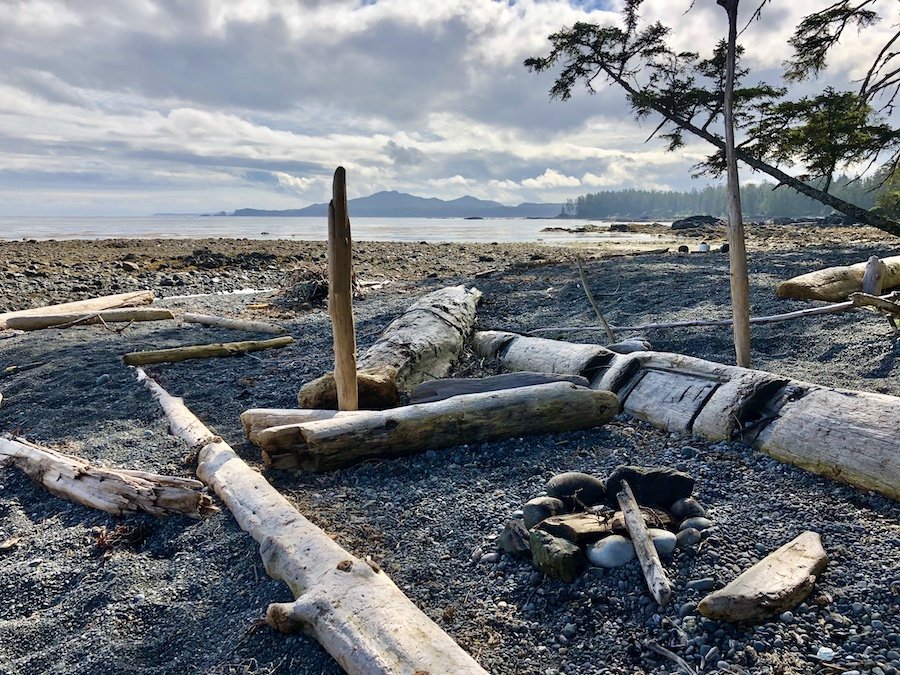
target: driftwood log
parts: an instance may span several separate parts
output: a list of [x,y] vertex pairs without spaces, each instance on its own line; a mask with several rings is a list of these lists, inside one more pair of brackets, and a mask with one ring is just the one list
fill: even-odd
[[196,480],[155,474],[148,472],[100,467],[78,457],[35,445],[24,440],[0,437],[0,462],[9,461],[53,494],[67,500],[116,515],[121,515],[141,511],[157,516],[166,516],[176,513],[195,518],[218,510],[212,503],[210,497],[202,492],[203,484]]
[[[456,286],[437,290],[422,297],[387,327],[379,339],[359,358],[357,363],[358,377],[359,407],[366,409],[381,409],[399,405],[401,391],[414,386],[428,379],[445,376],[458,358],[464,343],[474,326],[476,305],[482,294],[476,289]],[[297,397],[301,408],[338,409],[334,375],[330,373],[303,385]]]
[[672,592],[671,585],[661,563],[654,544],[645,523],[641,510],[627,481],[622,480],[620,491],[615,495],[624,517],[626,527],[635,549],[647,585],[658,605],[664,606],[671,600]]
[[209,344],[205,345],[195,345],[168,349],[134,352],[124,355],[123,360],[127,365],[136,366],[167,362],[176,362],[193,359],[216,357],[226,357],[273,348],[279,348],[287,346],[293,343],[293,338],[289,336],[284,336],[267,340]]
[[[816,473],[900,501],[900,457],[896,430],[900,428],[900,398],[867,392],[833,389],[761,371],[729,366],[687,356],[660,352],[638,352],[622,356],[596,346],[589,363],[596,372],[590,387],[617,393],[624,411],[667,430],[700,435],[711,440],[737,440],[778,458]],[[506,368],[535,369],[544,364],[551,340],[491,332],[486,340],[477,332],[473,341],[476,346],[489,346],[497,351],[480,351],[480,355],[498,357]],[[529,342],[540,348],[533,363],[522,358]],[[561,354],[583,346],[560,342]],[[573,372],[579,372],[586,362],[572,361]]]
[[424,382],[416,387],[410,395],[410,404],[426,403],[445,399],[458,395],[502,390],[553,382],[568,382],[585,387],[589,386],[589,381],[585,378],[577,375],[573,375],[527,372],[513,372],[482,378],[441,378]]
[[272,427],[255,433],[255,441],[262,448],[264,460],[273,468],[301,468],[313,471],[327,471],[346,467],[368,459],[403,456],[424,450],[505,438],[590,428],[606,423],[619,411],[618,398],[609,392],[592,390],[565,381],[491,392],[461,395],[439,401],[384,410],[337,414],[327,419]]
[[204,326],[213,327],[218,327],[235,330],[280,335],[286,333],[286,329],[280,326],[266,322],[247,320],[191,313],[185,313],[180,317],[184,322],[191,323],[196,323]]
[[704,597],[698,606],[700,613],[709,618],[731,622],[761,620],[794,608],[807,597],[812,590],[817,577],[825,567],[828,561],[818,533],[807,531],[781,547],[743,573],[723,588]]
[[[844,300],[852,293],[863,291],[863,282],[869,262],[862,262],[855,265],[826,268],[795,277],[779,284],[776,291],[779,298],[811,299],[838,302]],[[881,259],[881,289],[889,289],[900,286],[900,255]]]
[[121,308],[119,309],[103,310],[91,313],[53,313],[11,317],[6,320],[7,328],[28,331],[38,330],[56,327],[65,328],[76,326],[111,323],[122,323],[171,320],[175,319],[173,311],[156,308]]
[[166,414],[173,434],[193,448],[199,448],[197,474],[225,502],[241,528],[260,544],[260,553],[269,576],[286,583],[297,600],[289,603],[274,603],[267,608],[267,622],[281,631],[303,630],[313,636],[349,674],[373,674],[408,675],[415,673],[457,673],[461,675],[486,674],[484,670],[426,615],[409,600],[383,571],[352,555],[310,522],[258,473],[243,462],[228,444],[211,432],[186,406],[140,372],[142,378]]
[[262,409],[249,409],[243,412],[240,417],[245,435],[252,444],[259,446],[259,442],[258,434],[268,428],[289,425],[295,425],[308,422],[329,419],[339,416],[355,415],[360,411],[342,411],[315,409]]
[[122,307],[131,307],[151,303],[155,296],[151,290],[141,291],[112,295],[30,309],[13,311],[0,314],[0,329],[6,328],[8,320],[15,317],[33,316],[43,314],[75,314],[82,315],[104,310]]

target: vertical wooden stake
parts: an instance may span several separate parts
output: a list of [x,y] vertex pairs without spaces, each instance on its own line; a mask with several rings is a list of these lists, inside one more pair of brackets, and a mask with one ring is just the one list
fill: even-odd
[[885,269],[885,265],[878,257],[873,255],[868,259],[862,283],[862,292],[874,295],[881,295],[883,287],[883,277]]
[[344,167],[338,167],[334,174],[333,189],[333,198],[329,206],[328,223],[328,306],[333,328],[333,340],[335,359],[334,375],[339,410],[356,411],[358,407],[355,330],[352,306],[352,259],[351,238],[346,189],[346,173]]

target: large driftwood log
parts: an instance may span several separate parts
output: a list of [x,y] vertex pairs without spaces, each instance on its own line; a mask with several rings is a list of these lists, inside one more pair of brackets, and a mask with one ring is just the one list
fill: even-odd
[[827,558],[818,533],[807,531],[770,554],[737,577],[725,587],[706,596],[698,605],[699,612],[709,618],[731,622],[761,620],[794,608],[811,592],[817,577],[827,564]]
[[618,399],[610,392],[596,391],[564,382],[559,382],[499,391],[462,395],[439,401],[385,410],[335,416],[330,419],[275,427],[259,431],[256,438],[269,464],[287,469],[291,464],[313,471],[326,471],[345,467],[368,459],[402,456],[429,449],[517,436],[585,429],[607,423],[618,411]]
[[83,505],[117,515],[142,511],[157,516],[165,516],[176,513],[195,518],[217,510],[213,505],[209,496],[201,492],[203,484],[196,480],[155,474],[142,471],[106,468],[91,464],[84,459],[32,444],[23,440],[0,437],[0,460],[7,460],[55,495]]
[[118,309],[104,310],[91,313],[69,313],[63,314],[53,313],[11,317],[6,322],[8,328],[27,331],[39,330],[56,327],[65,328],[76,326],[111,323],[124,323],[169,320],[174,320],[174,313],[170,310],[155,308],[122,308]]
[[458,395],[502,390],[547,383],[564,381],[586,387],[591,383],[585,378],[577,375],[573,375],[527,372],[516,372],[481,378],[441,378],[424,382],[416,387],[410,396],[410,404],[426,403],[445,399]]
[[[783,298],[810,299],[837,302],[844,300],[853,292],[863,291],[863,281],[868,263],[864,262],[848,266],[827,268],[798,276],[783,282],[777,288],[777,296]],[[881,288],[888,289],[900,286],[900,256],[882,258]]]
[[172,432],[190,446],[199,449],[197,474],[226,504],[240,526],[256,540],[268,575],[286,583],[297,600],[291,603],[276,603],[269,606],[266,621],[283,631],[303,629],[313,636],[348,673],[360,675],[430,673],[486,674],[484,670],[401,592],[386,574],[348,552],[308,520],[259,474],[242,461],[228,444],[216,436],[177,399],[140,373],[169,420]]
[[[437,290],[422,297],[387,327],[381,336],[357,361],[359,397],[359,407],[369,409],[382,409],[400,404],[400,392],[428,379],[445,376],[460,354],[463,344],[474,326],[476,305],[481,296],[480,290],[456,286]],[[301,408],[338,409],[334,376],[330,373],[304,385],[297,396]]]
[[[900,501],[900,460],[896,431],[900,426],[900,398],[859,391],[836,390],[760,371],[729,366],[682,355],[656,352],[640,352],[624,355],[612,355],[594,378],[590,386],[618,394],[623,410],[667,430],[701,435],[712,440],[737,440],[814,472]],[[482,356],[498,356],[506,368],[533,369],[546,361],[542,354],[550,349],[549,340],[491,331],[484,340],[476,333],[474,344],[489,347],[479,352]],[[520,357],[529,341],[542,347],[532,363]],[[504,353],[521,343],[515,361],[506,361]],[[571,350],[571,343],[559,343],[562,354]]]
[[219,327],[228,329],[280,335],[286,333],[286,329],[277,325],[265,322],[239,319],[191,313],[186,313],[181,316],[182,320],[188,323],[196,323],[204,326],[213,327]]
[[572,343],[536,338],[523,339],[516,334],[499,331],[478,331],[473,337],[473,347],[478,354],[500,357],[506,369],[517,371],[533,371],[560,374],[576,374],[590,379],[616,355],[612,352],[598,345]]
[[267,340],[209,344],[129,353],[122,357],[126,365],[137,366],[155,363],[176,362],[193,359],[216,357],[226,357],[273,348],[279,348],[287,346],[293,343],[293,337],[286,336]]
[[0,329],[5,328],[9,319],[16,317],[31,316],[43,314],[84,314],[121,307],[131,307],[151,303],[155,297],[152,291],[147,290],[106,296],[30,309],[13,311],[0,314]]

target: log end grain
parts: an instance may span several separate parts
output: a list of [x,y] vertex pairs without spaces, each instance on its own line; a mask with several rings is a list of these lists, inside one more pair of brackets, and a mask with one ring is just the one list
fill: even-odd
[[[358,408],[365,410],[382,410],[400,405],[401,401],[400,392],[397,385],[396,372],[391,368],[377,371],[361,371],[357,372]],[[298,403],[301,408],[333,410],[338,409],[337,390],[333,372],[327,374],[303,385],[298,393]]]

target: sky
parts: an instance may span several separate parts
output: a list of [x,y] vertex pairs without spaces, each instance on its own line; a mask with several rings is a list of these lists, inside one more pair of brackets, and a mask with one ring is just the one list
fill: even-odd
[[[644,142],[657,123],[633,121],[621,91],[602,87],[594,96],[580,91],[567,103],[548,99],[553,73],[527,73],[522,60],[549,52],[548,35],[577,21],[616,23],[620,0],[153,0],[0,0],[0,215],[145,215],[158,212],[197,213],[243,208],[287,209],[329,200],[334,167],[346,167],[350,198],[388,189],[446,199],[469,195],[513,205],[524,201],[559,202],[590,192],[623,188],[689,189],[703,184],[692,180],[690,167],[709,153],[707,146],[691,142],[676,153],[667,153],[661,141]],[[790,51],[785,41],[801,15],[830,4],[832,0],[773,0],[740,38],[747,50],[745,62],[760,79],[777,78]],[[725,12],[712,0],[646,0],[643,16],[673,27],[673,47],[705,51],[726,31]],[[898,0],[879,0],[878,7],[889,18],[861,36],[852,30],[832,59],[824,82],[846,83],[863,75],[864,66],[898,18]],[[748,15],[758,2],[744,0],[743,14]]]

